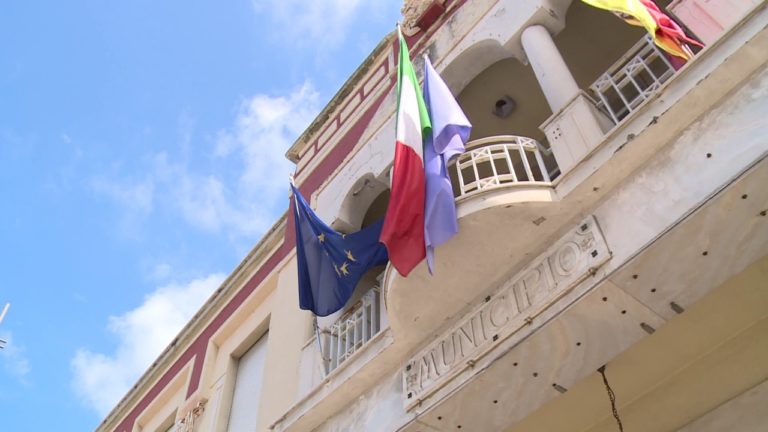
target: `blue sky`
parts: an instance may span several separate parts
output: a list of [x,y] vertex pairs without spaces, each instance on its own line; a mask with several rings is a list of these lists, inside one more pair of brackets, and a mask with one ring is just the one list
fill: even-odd
[[189,318],[287,206],[287,174],[293,169],[282,154],[399,18],[400,0],[232,0],[225,2],[186,0],[111,2],[93,0],[43,1],[4,2],[0,9],[0,237],[1,247],[0,304],[12,303],[0,331],[9,344],[0,354],[0,431],[91,431]]

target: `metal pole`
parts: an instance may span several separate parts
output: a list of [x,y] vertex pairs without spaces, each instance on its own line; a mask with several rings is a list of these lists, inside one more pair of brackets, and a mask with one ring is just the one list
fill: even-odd
[[[10,304],[11,303],[6,303],[4,307],[3,308],[2,312],[0,312],[0,322],[1,324],[9,308]],[[2,339],[0,339],[0,349],[4,349],[7,342],[6,340]]]
[[323,353],[323,349],[321,340],[320,335],[319,327],[316,316],[313,316],[313,322],[318,348],[321,360],[323,366],[322,371],[323,369],[323,376],[326,376],[328,372],[327,369],[327,360]]
[[0,311],[0,322],[1,324],[10,306],[10,303],[6,303],[6,304],[3,309],[1,313]]

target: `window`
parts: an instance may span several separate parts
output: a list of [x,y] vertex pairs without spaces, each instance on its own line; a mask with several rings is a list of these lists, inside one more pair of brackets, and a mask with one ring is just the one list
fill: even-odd
[[228,426],[228,430],[235,432],[251,430],[255,430],[258,417],[263,378],[264,366],[267,349],[268,333],[263,336],[245,353],[241,356],[238,362],[233,397]]

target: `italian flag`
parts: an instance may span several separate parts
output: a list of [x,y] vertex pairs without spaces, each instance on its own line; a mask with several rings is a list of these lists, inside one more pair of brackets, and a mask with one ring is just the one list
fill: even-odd
[[420,87],[410,58],[407,45],[398,28],[399,42],[399,59],[397,89],[396,145],[391,183],[391,195],[380,239],[387,247],[390,261],[402,276],[407,276],[411,271],[425,256],[424,219],[425,179],[423,156],[423,140],[430,132],[431,124]]

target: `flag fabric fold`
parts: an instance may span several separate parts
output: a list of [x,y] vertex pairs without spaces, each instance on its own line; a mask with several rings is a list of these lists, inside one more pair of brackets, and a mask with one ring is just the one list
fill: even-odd
[[399,57],[397,91],[398,96],[396,122],[396,143],[391,182],[391,194],[380,239],[386,245],[391,262],[401,275],[407,276],[426,255],[424,236],[424,214],[425,180],[423,154],[423,138],[429,134],[431,127],[429,118],[413,65],[410,60],[407,44],[399,33]]
[[464,146],[468,139],[471,131],[471,125],[458,103],[443,80],[433,67],[428,57],[425,56],[424,89],[424,97],[432,127],[431,132],[427,134],[424,149],[424,165],[426,189],[424,231],[427,263],[430,273],[433,273],[434,259],[434,248],[447,241],[458,232],[458,225],[453,190],[447,170],[448,164],[452,158],[464,152]]
[[690,54],[684,45],[689,44],[701,47],[701,43],[687,36],[677,23],[659,9],[653,0],[581,0],[585,3],[597,8],[613,12],[629,24],[644,27],[652,37],[655,44],[668,53],[686,60],[690,60]]
[[698,41],[688,37],[680,26],[671,18],[666,14],[660,10],[653,0],[639,0],[644,6],[655,22],[657,27],[653,35],[655,43],[664,50],[671,54],[686,60],[690,60],[690,51],[684,47],[687,44],[703,47],[703,45]]
[[382,220],[357,232],[345,235],[337,232],[328,226],[314,213],[298,190],[291,184],[294,198],[294,215],[296,234],[296,242],[300,309],[311,310],[316,316],[326,316],[338,311],[347,303],[361,277],[371,268],[387,263],[387,250],[379,240],[383,222]]

